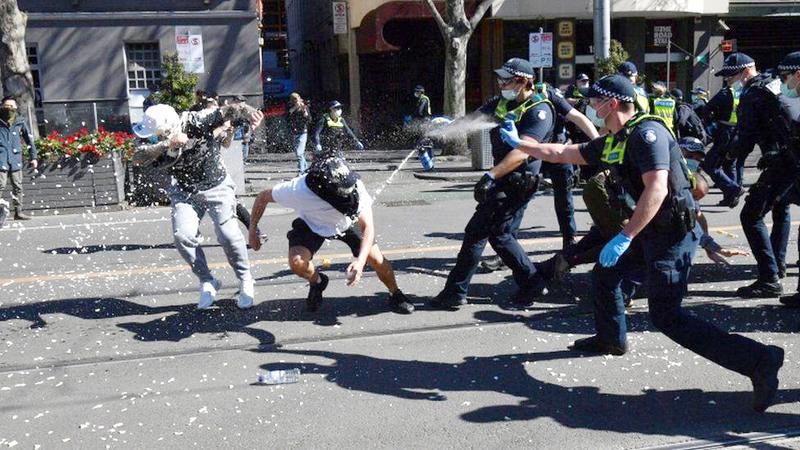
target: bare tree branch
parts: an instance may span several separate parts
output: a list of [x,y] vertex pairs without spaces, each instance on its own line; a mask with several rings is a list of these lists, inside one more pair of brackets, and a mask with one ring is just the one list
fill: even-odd
[[497,8],[501,7],[505,0],[483,0],[478,6],[473,16],[470,20],[471,29],[474,31],[485,14],[492,5],[492,4],[496,4]]
[[451,31],[451,27],[445,22],[432,0],[426,0],[432,15],[440,30],[445,37],[449,37]]

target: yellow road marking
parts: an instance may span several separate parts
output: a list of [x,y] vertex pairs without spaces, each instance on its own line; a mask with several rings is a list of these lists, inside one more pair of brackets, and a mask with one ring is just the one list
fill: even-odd
[[[161,274],[187,271],[191,269],[185,264],[167,266],[142,266],[119,270],[80,272],[36,275],[14,278],[0,278],[0,287],[9,285],[50,281],[69,280],[82,280],[100,278],[112,278],[135,275]],[[456,252],[460,249],[461,243],[456,244],[422,247],[387,249],[381,249],[384,255],[398,255],[410,253],[423,254],[441,252]],[[548,237],[543,238],[519,239],[520,244],[524,247],[530,247],[543,244],[561,243],[562,237]],[[286,264],[286,257],[250,260],[251,267],[278,264]],[[337,253],[326,255],[317,255],[320,261],[323,258],[330,259],[333,264],[338,260],[349,260],[353,256],[349,253]],[[731,226],[712,227],[708,231],[725,234],[728,230],[741,230],[741,225],[729,225]],[[209,263],[209,269],[218,269],[228,267],[227,262]],[[796,225],[800,222],[792,222],[792,225]]]

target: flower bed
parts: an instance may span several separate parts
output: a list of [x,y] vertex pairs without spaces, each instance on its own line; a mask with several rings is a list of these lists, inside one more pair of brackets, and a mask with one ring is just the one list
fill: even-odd
[[123,132],[108,132],[102,129],[91,134],[86,128],[65,137],[54,132],[36,141],[39,164],[38,172],[26,165],[23,180],[24,197],[23,208],[34,213],[48,211],[64,211],[73,208],[80,208],[117,205],[124,200],[125,161],[130,159],[135,148],[134,136]]

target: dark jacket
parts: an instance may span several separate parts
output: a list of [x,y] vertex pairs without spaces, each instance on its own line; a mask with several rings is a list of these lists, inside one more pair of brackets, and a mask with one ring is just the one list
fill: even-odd
[[22,119],[18,117],[11,128],[5,121],[0,120],[0,171],[17,171],[22,169],[23,165],[23,153],[26,146],[29,150],[29,160],[37,159],[37,154],[33,137]]
[[295,136],[307,133],[309,125],[311,121],[311,116],[308,110],[308,107],[301,108],[291,112],[291,107],[287,104],[287,116],[288,130],[291,135]]

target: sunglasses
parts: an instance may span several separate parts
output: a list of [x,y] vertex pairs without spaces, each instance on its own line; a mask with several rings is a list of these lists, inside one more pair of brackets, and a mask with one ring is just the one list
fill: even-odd
[[509,84],[514,81],[515,78],[514,77],[506,78],[502,78],[498,77],[497,80],[499,87],[503,87]]

